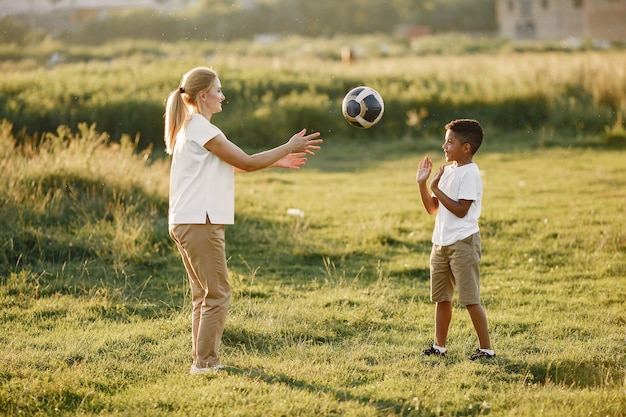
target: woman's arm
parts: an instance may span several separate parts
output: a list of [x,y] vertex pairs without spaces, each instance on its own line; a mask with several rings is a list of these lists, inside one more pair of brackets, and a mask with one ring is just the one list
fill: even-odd
[[269,167],[274,165],[294,169],[302,165],[306,162],[306,158],[298,157],[289,157],[290,154],[303,154],[314,155],[313,151],[321,149],[319,145],[324,141],[318,138],[321,134],[318,132],[306,135],[306,130],[302,130],[290,138],[288,142],[271,149],[251,155],[249,155],[236,145],[228,140],[224,135],[220,134],[209,141],[204,145],[206,149],[213,153],[225,162],[229,163],[242,172],[250,172]]
[[[287,168],[286,169],[298,170],[306,164],[307,159],[304,152],[300,153],[292,153],[287,155],[276,162],[269,167]],[[245,173],[249,172],[235,167],[235,173]]]

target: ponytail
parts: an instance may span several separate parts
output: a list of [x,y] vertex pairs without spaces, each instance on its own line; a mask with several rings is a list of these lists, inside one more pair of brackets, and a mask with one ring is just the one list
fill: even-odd
[[164,139],[166,148],[166,153],[171,155],[173,152],[177,135],[184,125],[190,119],[190,107],[196,107],[196,97],[198,93],[211,87],[217,78],[217,73],[212,69],[205,67],[198,67],[191,70],[184,75],[181,82],[180,87],[170,93],[167,99],[164,119],[165,119]]
[[164,137],[167,154],[172,155],[176,140],[176,136],[189,116],[185,103],[182,96],[182,87],[171,92],[167,99],[165,115],[165,124]]

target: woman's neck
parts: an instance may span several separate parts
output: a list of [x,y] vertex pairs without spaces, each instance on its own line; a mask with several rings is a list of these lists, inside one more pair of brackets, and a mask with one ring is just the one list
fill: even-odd
[[196,114],[200,115],[204,117],[209,121],[211,120],[212,113],[204,112],[197,108],[194,108],[192,112],[192,114]]

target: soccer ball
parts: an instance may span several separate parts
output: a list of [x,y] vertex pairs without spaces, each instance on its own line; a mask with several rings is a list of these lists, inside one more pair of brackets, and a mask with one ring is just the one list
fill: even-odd
[[382,118],[384,111],[384,103],[380,94],[372,88],[365,86],[359,86],[349,91],[343,99],[342,108],[342,112],[345,119],[352,125],[356,127],[366,129],[375,125]]

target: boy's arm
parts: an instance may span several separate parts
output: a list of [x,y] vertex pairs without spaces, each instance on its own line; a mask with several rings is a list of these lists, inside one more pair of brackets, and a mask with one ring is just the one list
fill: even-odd
[[420,162],[418,171],[416,175],[416,181],[419,187],[421,199],[423,203],[424,207],[429,214],[435,214],[438,210],[438,200],[431,195],[426,184],[432,170],[432,163],[427,156]]
[[463,218],[468,212],[473,200],[465,200],[461,199],[458,201],[453,200],[440,190],[438,187],[439,180],[444,170],[443,164],[435,175],[432,180],[430,185],[432,192],[435,196],[438,201],[451,212],[459,218]]

